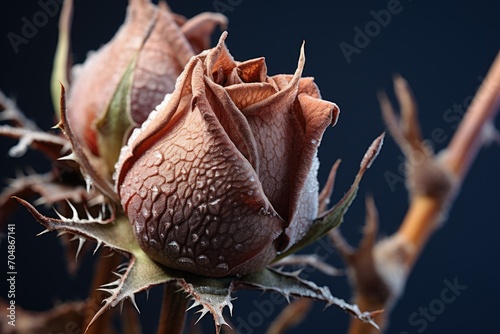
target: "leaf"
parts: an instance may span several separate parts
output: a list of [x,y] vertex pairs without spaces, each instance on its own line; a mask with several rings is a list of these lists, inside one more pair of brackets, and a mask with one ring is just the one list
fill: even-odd
[[[103,244],[114,249],[130,253],[139,248],[132,230],[131,225],[126,217],[122,215],[116,217],[113,216],[104,220],[101,216],[97,217],[88,217],[84,219],[78,217],[75,208],[73,217],[67,218],[62,216],[58,219],[47,217],[41,214],[28,202],[20,198],[14,197],[31,213],[38,222],[45,226],[47,230],[41,233],[49,231],[68,232],[76,235],[85,241],[88,239],[96,240],[98,244]],[[70,207],[74,208],[70,203]]]
[[131,111],[131,91],[133,84],[134,72],[137,56],[137,54],[130,62],[116,89],[114,94],[106,110],[101,117],[97,120],[95,124],[97,136],[99,152],[100,156],[105,160],[109,171],[112,173],[119,156],[124,140],[125,135],[132,125],[130,117]]
[[278,261],[283,258],[300,250],[315,242],[327,234],[330,230],[339,226],[342,222],[343,218],[354,199],[355,199],[360,182],[364,173],[371,165],[377,156],[382,146],[385,133],[374,140],[366,152],[360,165],[360,168],[350,189],[336,205],[322,216],[317,219],[302,239],[286,251],[278,255],[274,260],[274,262]]
[[314,283],[301,279],[299,276],[300,270],[292,273],[283,272],[276,269],[267,268],[258,272],[241,277],[237,281],[236,287],[239,287],[240,284],[254,288],[267,291],[273,291],[281,293],[288,301],[291,296],[313,298],[318,300],[329,301],[333,299],[332,295],[327,287],[319,287]]
[[326,287],[320,287],[312,282],[303,279],[299,277],[299,272],[289,273],[280,271],[275,269],[267,268],[255,273],[240,278],[235,281],[235,288],[239,288],[242,285],[266,291],[272,291],[281,293],[289,302],[290,296],[299,297],[306,297],[327,302],[327,306],[334,305],[349,313],[353,316],[378,328],[374,322],[369,312],[361,312],[358,307],[347,303],[343,300],[332,296],[330,290]]
[[108,309],[114,306],[128,298],[139,312],[139,310],[135,302],[135,294],[154,286],[178,279],[169,273],[167,269],[160,266],[152,260],[141,250],[137,250],[123,271],[119,270],[116,274],[118,279],[102,286],[100,290],[107,292],[111,295],[103,300],[104,304],[100,310],[95,314],[88,326],[90,327],[94,321]]
[[316,269],[327,275],[334,276],[338,276],[344,274],[343,270],[338,269],[323,261],[318,255],[314,254],[302,254],[298,255],[290,255],[276,262],[272,263],[272,266],[276,268],[282,268],[285,266],[303,266],[301,267],[309,266],[312,268]]
[[233,278],[210,278],[193,275],[189,275],[184,278],[185,279],[179,280],[179,284],[192,298],[194,302],[187,310],[200,306],[203,307],[196,313],[201,313],[198,321],[206,314],[209,312],[213,315],[217,333],[219,333],[222,325],[228,325],[222,314],[225,307],[229,308],[231,315],[233,307],[231,301],[231,294],[233,290]]
[[119,203],[118,195],[115,192],[113,186],[109,180],[96,170],[87,153],[78,140],[69,123],[67,115],[66,104],[66,98],[65,87],[61,85],[60,107],[61,117],[61,121],[55,126],[61,129],[69,140],[72,147],[72,154],[64,158],[69,159],[76,159],[78,162],[85,179],[88,189],[93,183],[104,194],[115,203]]

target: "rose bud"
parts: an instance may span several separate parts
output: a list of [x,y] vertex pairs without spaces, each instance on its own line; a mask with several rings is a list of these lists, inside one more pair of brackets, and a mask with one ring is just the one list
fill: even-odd
[[148,0],[130,0],[125,21],[112,40],[87,58],[84,64],[75,71],[75,77],[71,85],[67,102],[69,119],[77,138],[87,146],[94,155],[100,156],[107,161],[109,169],[113,169],[123,143],[123,138],[130,126],[138,126],[146,119],[148,115],[163,99],[166,93],[172,92],[177,78],[190,58],[200,51],[209,47],[211,33],[217,25],[226,26],[226,19],[222,14],[204,13],[188,21],[170,12],[165,3],[161,2],[157,7]]
[[140,129],[136,129],[123,149],[117,164],[116,185],[122,205],[132,224],[140,246],[154,260],[168,267],[212,277],[247,274],[261,269],[272,261],[279,251],[286,250],[303,237],[317,216],[318,206],[317,149],[325,129],[336,121],[339,110],[335,104],[322,100],[312,78],[300,78],[305,60],[302,50],[297,70],[294,75],[268,76],[264,57],[237,63],[224,46],[225,33],[216,47],[195,57],[187,64],[172,95],[166,97]]

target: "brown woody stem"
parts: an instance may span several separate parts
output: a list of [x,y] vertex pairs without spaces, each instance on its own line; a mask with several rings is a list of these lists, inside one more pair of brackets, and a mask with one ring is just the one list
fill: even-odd
[[464,177],[479,151],[483,141],[483,129],[488,122],[492,121],[500,106],[500,51],[496,57],[486,77],[481,85],[470,106],[448,147],[445,164],[461,179]]
[[[484,141],[484,129],[487,124],[492,121],[500,106],[500,52],[496,58],[448,147],[443,158],[439,163],[454,176],[454,187],[445,198],[423,194],[416,194],[412,197],[409,209],[398,231],[388,239],[405,246],[407,251],[400,258],[400,266],[406,273],[410,272],[419,255],[438,226],[439,222],[445,215],[456,195],[456,191],[460,186]],[[386,300],[385,305],[381,305],[372,301],[360,291],[359,287],[357,287],[355,302],[363,310],[369,311],[379,309],[385,309],[385,313],[373,316],[382,329],[394,300],[398,298],[396,294]],[[350,325],[349,334],[376,333],[375,329],[357,320],[353,320]],[[402,279],[406,282],[406,275]]]
[[[483,130],[485,125],[493,119],[500,106],[500,52],[496,58],[456,132],[447,148],[442,164],[456,176],[457,188],[462,182],[483,143]],[[443,212],[445,204],[432,197],[416,196],[413,200],[407,213],[397,233],[403,238],[407,240],[410,245],[414,246],[415,251],[407,260],[407,266],[411,268],[435,229],[437,222],[445,212]],[[453,200],[453,193],[449,201]]]
[[269,328],[266,334],[281,334],[301,323],[305,318],[312,307],[313,301],[312,299],[305,298],[301,298],[296,300],[287,306],[273,322]]
[[167,283],[164,287],[163,302],[157,334],[182,334],[185,326],[186,311],[188,299],[183,294],[178,292],[179,288],[175,283]]
[[443,207],[443,203],[441,203],[434,198],[423,196],[415,196],[399,229],[396,233],[404,239],[409,244],[413,246],[413,251],[406,258],[406,264],[410,269],[417,259],[432,234],[435,230],[437,226],[436,222],[441,215]]
[[[104,292],[98,290],[101,286],[110,282],[116,279],[110,268],[115,269],[120,263],[121,259],[121,255],[114,252],[110,254],[103,249],[101,249],[99,253],[89,297],[86,304],[86,310],[84,323],[82,328],[87,328],[97,310],[101,309]],[[86,334],[94,334],[105,333],[110,329],[113,311],[106,312],[91,325],[86,332]]]

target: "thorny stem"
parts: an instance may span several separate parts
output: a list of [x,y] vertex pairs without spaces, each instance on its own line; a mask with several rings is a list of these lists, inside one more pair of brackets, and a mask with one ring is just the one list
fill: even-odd
[[168,283],[164,285],[164,290],[162,306],[158,331],[157,334],[182,334],[184,329],[185,323],[187,305],[188,299],[182,293],[178,292],[179,288],[175,283]]
[[[456,188],[460,186],[484,141],[483,132],[484,127],[493,119],[500,106],[500,53],[498,53],[485,79],[479,89],[447,149],[442,164],[456,176]],[[412,246],[414,246],[415,252],[408,257],[407,262],[408,268],[412,267],[436,227],[436,223],[442,216],[447,207],[443,209],[443,204],[432,197],[416,196],[412,201],[409,209],[397,233]],[[454,194],[450,194],[449,202],[453,201]]]
[[[484,142],[484,129],[492,121],[500,106],[500,54],[499,52],[487,75],[465,115],[460,125],[452,139],[440,163],[442,167],[450,171],[454,177],[454,187],[445,199],[434,196],[419,194],[411,198],[410,206],[398,231],[389,238],[411,250],[401,257],[400,268],[408,274],[417,260],[421,252],[451,205],[461,184]],[[392,304],[399,296],[394,296],[386,300],[385,305],[375,305],[369,298],[358,291],[354,302],[359,305],[362,310],[386,309],[383,313],[375,315],[375,319],[381,326],[385,324]],[[372,333],[377,332],[374,328],[355,319],[350,322],[349,334]],[[403,278],[405,282],[407,276]]]

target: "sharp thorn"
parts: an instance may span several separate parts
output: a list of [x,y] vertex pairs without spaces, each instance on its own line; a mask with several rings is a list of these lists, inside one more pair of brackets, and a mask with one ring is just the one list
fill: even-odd
[[81,237],[78,238],[79,242],[78,246],[75,256],[75,261],[79,260],[78,259],[78,255],[79,255],[82,248],[85,242],[85,239]]
[[102,241],[98,240],[97,243],[97,244],[93,252],[93,255],[95,255],[95,254],[102,244]]
[[113,281],[100,286],[100,288],[102,288],[115,287],[119,285],[121,281],[120,279]]
[[195,300],[192,305],[187,308],[186,311],[188,311],[202,304],[199,303],[199,302]]
[[54,211],[60,219],[60,220],[65,221],[69,220],[61,214],[54,208],[53,211],[54,209]]
[[73,153],[75,152],[71,152],[71,153],[65,156],[60,157],[56,160],[63,161],[67,161],[65,160],[72,161],[77,161],[77,158],[75,154]]
[[37,234],[36,235],[36,236],[40,236],[49,232],[51,231],[49,229],[45,229],[45,230]]
[[113,294],[114,289],[101,288],[97,288],[96,290],[105,292],[111,295],[112,294]]
[[78,212],[75,206],[68,200],[66,200],[66,201],[68,205],[72,211],[73,217],[72,215],[72,220],[78,220],[79,218]]
[[140,311],[137,305],[135,300],[135,296],[133,294],[129,296],[129,298],[131,302],[134,306],[138,313],[140,314]]
[[207,310],[204,308],[200,310],[195,313],[201,313],[199,318],[196,320],[195,325],[208,313],[208,310]]
[[88,220],[94,220],[94,216],[93,218],[89,211],[86,205],[85,207],[84,205],[84,209]]

